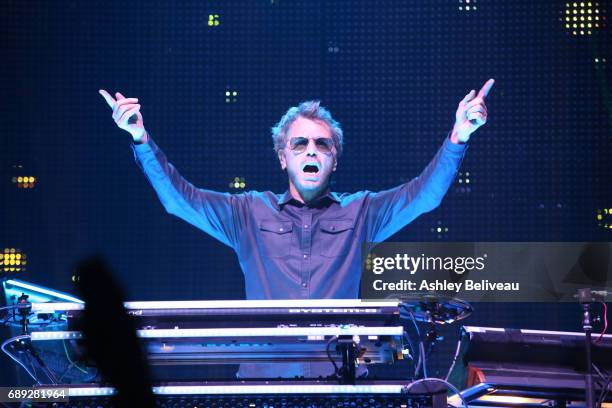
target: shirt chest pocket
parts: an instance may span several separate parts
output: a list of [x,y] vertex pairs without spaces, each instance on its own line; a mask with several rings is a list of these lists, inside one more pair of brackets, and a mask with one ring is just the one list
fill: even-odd
[[263,220],[259,223],[260,237],[260,243],[265,250],[266,255],[273,258],[281,258],[290,255],[292,245],[293,233],[292,235],[293,225],[291,221],[267,220]]
[[325,257],[334,257],[343,256],[347,254],[352,246],[354,239],[354,221],[347,219],[339,219],[335,220],[319,220],[319,242],[320,254]]

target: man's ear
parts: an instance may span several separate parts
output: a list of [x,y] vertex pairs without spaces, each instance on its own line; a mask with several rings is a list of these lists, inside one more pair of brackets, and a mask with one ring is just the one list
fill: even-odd
[[285,170],[287,167],[286,161],[283,150],[278,150],[278,156],[281,166],[282,170]]

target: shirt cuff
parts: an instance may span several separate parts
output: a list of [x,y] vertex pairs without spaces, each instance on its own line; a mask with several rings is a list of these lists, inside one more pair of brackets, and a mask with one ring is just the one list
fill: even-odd
[[443,145],[444,149],[450,152],[457,153],[462,153],[466,151],[468,146],[468,143],[461,143],[457,144],[453,143],[450,139],[450,131],[447,137],[446,137],[444,142]]
[[157,148],[157,147],[149,133],[148,137],[148,141],[146,143],[142,143],[138,144],[132,142],[131,146],[136,156],[138,157],[151,154],[154,154]]

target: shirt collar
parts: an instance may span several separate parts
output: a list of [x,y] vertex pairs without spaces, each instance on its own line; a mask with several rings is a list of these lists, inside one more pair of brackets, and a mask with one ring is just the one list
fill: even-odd
[[[331,200],[335,202],[340,202],[340,198],[338,197],[337,193],[333,192],[328,188],[326,191],[317,201],[319,201],[325,198],[329,198]],[[280,207],[286,204],[293,199],[289,190],[288,190],[278,199],[277,203]]]

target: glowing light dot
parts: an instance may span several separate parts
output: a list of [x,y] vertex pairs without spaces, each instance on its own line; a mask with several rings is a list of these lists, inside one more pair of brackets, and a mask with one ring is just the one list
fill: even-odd
[[230,96],[230,91],[226,91],[225,94],[226,96]]
[[237,91],[233,91],[232,95],[235,96],[237,96],[238,92],[237,94]]
[[468,179],[466,179],[465,183],[466,181],[466,184],[470,183],[470,180]]
[[465,6],[466,10],[470,11],[468,10],[470,10],[470,6],[466,6],[466,8]]
[[19,176],[17,179],[18,184],[19,183],[22,183],[23,181],[23,177]]
[[598,214],[597,216],[597,220],[602,220],[602,218],[603,218],[601,214]]
[[235,184],[234,182],[234,187],[237,188],[239,188],[240,184],[241,183],[236,182]]
[[442,230],[441,226],[440,228],[439,226],[437,229],[437,232],[441,232]]

